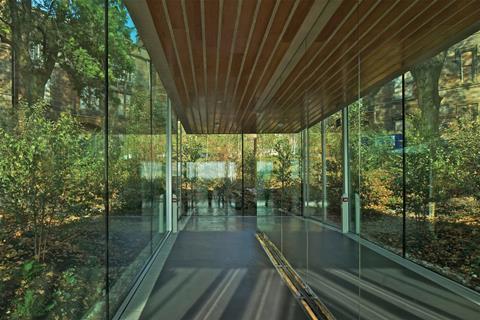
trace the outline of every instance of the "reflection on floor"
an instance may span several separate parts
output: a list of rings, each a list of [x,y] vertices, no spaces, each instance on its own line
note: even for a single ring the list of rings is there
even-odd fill
[[[343,235],[339,232],[325,227],[316,222],[296,217],[258,217],[258,227],[267,234],[282,251],[292,265],[308,283],[337,319],[433,319],[437,320],[456,319],[479,319],[480,311],[480,299],[476,304],[455,294],[447,289],[366,247],[358,245],[357,241]]]
[[[214,201],[209,205],[207,201],[197,201],[193,209],[191,208],[187,210],[189,215],[202,216],[239,216],[272,215],[274,210],[272,207],[265,207],[265,201],[257,201],[256,207],[246,208],[242,211],[242,208],[237,208],[233,205],[223,204],[219,204],[218,202]]]
[[[199,216],[191,218],[186,227],[179,235],[142,313],[143,319],[306,319],[293,296],[282,282],[255,239],[255,230],[261,230],[267,234],[337,319],[433,319],[437,320],[456,319],[479,319],[480,301],[476,303],[461,297],[421,275],[364,246],[359,246],[358,242],[336,231],[300,217],[283,216],[234,217],[228,216]]]
[[[179,235],[141,315],[141,319],[286,319],[306,319],[305,315],[292,294],[282,281],[255,238],[257,226],[255,217],[192,217],[184,230]]]

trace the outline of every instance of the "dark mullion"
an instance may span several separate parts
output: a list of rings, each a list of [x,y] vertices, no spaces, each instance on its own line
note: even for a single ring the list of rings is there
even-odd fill
[[[403,199],[402,232],[402,255],[405,259],[406,253],[406,212],[407,208],[406,201],[406,145],[406,125],[405,121],[406,117],[405,102],[405,74],[402,74],[402,148],[402,195]]]
[[[242,178],[241,176],[242,184],[241,182],[242,188],[242,202],[241,200],[242,206],[242,216],[246,215],[245,214],[245,209],[244,211],[245,205],[245,173],[244,154],[244,135],[242,132],[241,137],[241,166]]]
[[[106,270],[105,275],[105,293],[106,319],[110,319],[109,290],[110,285],[109,280],[109,114],[108,110],[109,102],[109,62],[108,58],[109,48],[108,36],[109,26],[108,22],[109,6],[109,0],[104,0],[104,40],[105,44],[104,61],[104,157],[105,161],[104,172],[104,196],[105,218],[105,262],[106,260],[105,266]]]
[[[153,245],[154,247],[153,240],[154,236],[153,235],[153,222],[154,208],[154,204],[153,171],[154,156],[153,153],[153,140],[154,136],[153,131],[153,75],[154,75],[151,61],[149,61],[149,96],[150,118],[150,193],[151,201],[150,199],[151,205],[150,210],[150,242],[151,254],[153,254]]]

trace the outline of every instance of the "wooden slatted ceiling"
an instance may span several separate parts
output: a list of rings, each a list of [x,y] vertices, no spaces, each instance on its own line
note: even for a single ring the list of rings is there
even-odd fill
[[[179,98],[174,105],[188,133],[228,133],[297,132],[309,124],[315,123],[353,101],[360,95],[406,70],[414,63],[441,50],[457,39],[479,29],[480,1],[451,0],[253,0],[145,0],[158,35],[159,41],[164,53],[172,84],[165,87],[173,89]]]

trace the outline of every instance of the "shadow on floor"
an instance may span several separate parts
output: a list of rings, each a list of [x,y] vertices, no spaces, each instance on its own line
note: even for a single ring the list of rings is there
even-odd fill
[[[282,281],[255,238],[256,224],[256,217],[192,217],[184,231],[180,233],[141,315],[142,319],[306,319],[305,315],[292,294]]]

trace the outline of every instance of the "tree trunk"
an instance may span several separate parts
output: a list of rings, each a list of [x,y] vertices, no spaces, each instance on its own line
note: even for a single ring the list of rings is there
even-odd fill
[[[439,134],[439,115],[441,100],[439,93],[439,80],[446,58],[446,50],[438,55],[418,65],[411,70],[416,86],[416,93],[419,107],[420,107],[423,125],[424,137],[429,140],[438,138]]]
[[[421,127],[424,143],[428,146],[430,159],[429,174],[428,199],[428,213],[431,218],[434,218],[435,211],[434,194],[436,190],[435,185],[435,175],[433,171],[433,162],[435,161],[437,152],[437,145],[439,137],[439,129],[440,121],[439,116],[440,112],[441,98],[439,94],[439,80],[445,61],[447,52],[445,51],[412,68],[411,72],[416,85],[416,92],[418,103],[421,113]]]
[[[17,106],[19,101],[23,98],[29,106],[44,97],[45,86],[53,71],[59,50],[56,42],[54,30],[45,25],[46,21],[38,21],[39,17],[34,15],[32,9],[32,0],[23,0],[20,5],[17,0],[9,0],[9,7],[12,24],[12,43],[14,71],[14,106]],[[34,33],[38,33],[40,29],[43,30],[43,47],[41,59],[33,60],[31,54],[31,50],[35,50],[35,44],[30,36]]]

